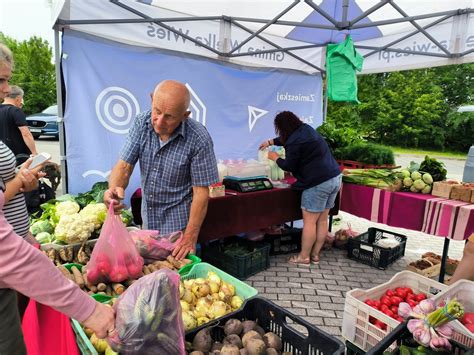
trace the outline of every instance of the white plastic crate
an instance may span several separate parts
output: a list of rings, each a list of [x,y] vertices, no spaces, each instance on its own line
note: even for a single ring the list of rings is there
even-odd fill
[[[434,299],[437,305],[438,304],[449,299],[455,298],[463,304],[465,311],[470,313],[474,312],[474,282],[466,280],[459,280],[447,289],[437,295]],[[460,321],[454,321],[450,323],[454,330],[452,338],[459,343],[470,348],[474,348],[474,334],[469,331]]]
[[[402,271],[395,275],[387,282],[368,290],[356,289],[347,292],[346,294],[342,330],[342,336],[348,341],[365,351],[367,351],[377,344],[400,323],[396,320],[373,308],[363,302],[367,299],[374,299],[378,300],[388,289],[393,289],[399,287],[409,287],[416,293],[424,292],[428,297],[433,296],[446,289],[446,285],[440,283],[410,271]],[[387,325],[387,329],[383,330],[378,328],[369,322],[369,316],[374,317]]]

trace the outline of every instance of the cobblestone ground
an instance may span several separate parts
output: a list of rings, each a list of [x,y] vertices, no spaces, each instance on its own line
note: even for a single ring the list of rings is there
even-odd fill
[[[270,265],[268,269],[249,278],[245,281],[258,290],[260,296],[265,297],[271,300],[295,314],[301,316],[312,324],[336,336],[342,341],[341,332],[345,295],[347,291],[357,288],[369,289],[387,281],[398,272],[403,271],[409,261],[418,259],[423,252],[430,251],[442,253],[444,239],[419,232],[392,227],[372,222],[341,212],[339,216],[342,220],[338,225],[333,227],[333,231],[350,224],[355,231],[364,232],[370,227],[375,227],[404,234],[408,237],[405,257],[392,264],[385,270],[376,269],[347,258],[347,251],[335,249],[322,252],[320,264],[309,267],[296,267],[287,263],[288,255],[271,257]],[[451,241],[449,252],[450,257],[460,259],[464,245],[463,241]]]

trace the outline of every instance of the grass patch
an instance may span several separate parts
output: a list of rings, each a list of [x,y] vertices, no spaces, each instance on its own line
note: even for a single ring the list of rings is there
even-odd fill
[[[434,158],[439,157],[453,158],[460,159],[467,159],[467,152],[463,153],[461,152],[439,151],[425,150],[413,148],[398,147],[394,146],[388,146],[393,150],[394,154],[408,154],[427,155]]]

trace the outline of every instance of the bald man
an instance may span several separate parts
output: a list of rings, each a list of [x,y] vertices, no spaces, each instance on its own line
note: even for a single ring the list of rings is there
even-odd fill
[[[142,215],[144,228],[159,231],[162,235],[181,230],[184,234],[182,239],[174,249],[173,254],[178,260],[195,251],[195,247],[201,226],[207,212],[209,192],[208,186],[218,181],[217,163],[214,152],[212,139],[204,126],[189,117],[190,94],[185,85],[177,81],[165,80],[155,88],[152,99],[152,109],[137,116],[129,132],[119,160],[112,170],[109,180],[109,188],[104,195],[104,201],[108,206],[112,200],[121,201],[136,163],[140,162],[142,197]],[[118,201],[114,206],[115,210],[119,211],[125,206]]]

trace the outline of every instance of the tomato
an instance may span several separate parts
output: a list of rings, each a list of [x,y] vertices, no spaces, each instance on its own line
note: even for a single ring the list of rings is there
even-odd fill
[[[409,304],[411,308],[413,308],[418,304],[414,302],[414,301],[410,299],[405,302]]]
[[[398,322],[403,322],[404,321],[402,317],[398,315],[396,315],[395,318]]]
[[[386,304],[387,306],[391,306],[391,298],[390,298],[386,296],[382,296],[380,300],[381,304]]]
[[[415,295],[412,293],[408,293],[405,299],[406,301],[410,299],[414,300],[415,299]]]
[[[387,290],[385,294],[386,296],[391,297],[395,295],[394,291],[390,289],[388,290]]]
[[[382,330],[386,330],[386,326],[387,327],[385,323],[381,322],[380,320],[376,320],[374,324],[377,327]]]
[[[461,323],[465,325],[472,324],[474,324],[474,313],[472,313],[466,312],[462,318],[461,319]]]
[[[390,309],[389,306],[388,306],[385,304],[381,304],[380,309],[380,311],[385,312],[383,311],[388,310]]]
[[[374,324],[376,320],[377,319],[372,316],[369,316],[369,322],[372,324]]]
[[[394,313],[389,309],[386,310],[382,312],[387,315],[388,315],[388,316],[393,318],[394,317]]]
[[[395,294],[396,292],[396,296],[400,297],[401,299],[405,299],[408,293],[407,293],[406,289],[402,288],[397,288]]]
[[[369,299],[367,299],[363,302],[366,304],[370,306],[372,306],[373,302],[373,300]]]
[[[466,324],[465,326],[470,332],[474,334],[474,324]]]
[[[426,294],[422,293],[419,293],[415,295],[415,299],[419,302],[427,298]]]
[[[413,294],[414,293],[412,289],[408,287],[406,287],[405,290],[406,290],[408,294]]]
[[[398,315],[398,307],[396,306],[391,306],[390,309],[395,315]]]
[[[403,298],[396,296],[394,296],[390,298],[392,305],[397,306],[402,302],[403,302]]]
[[[373,303],[372,304],[374,308],[379,309],[380,309],[381,304],[380,301],[376,300],[375,300],[371,302]]]

